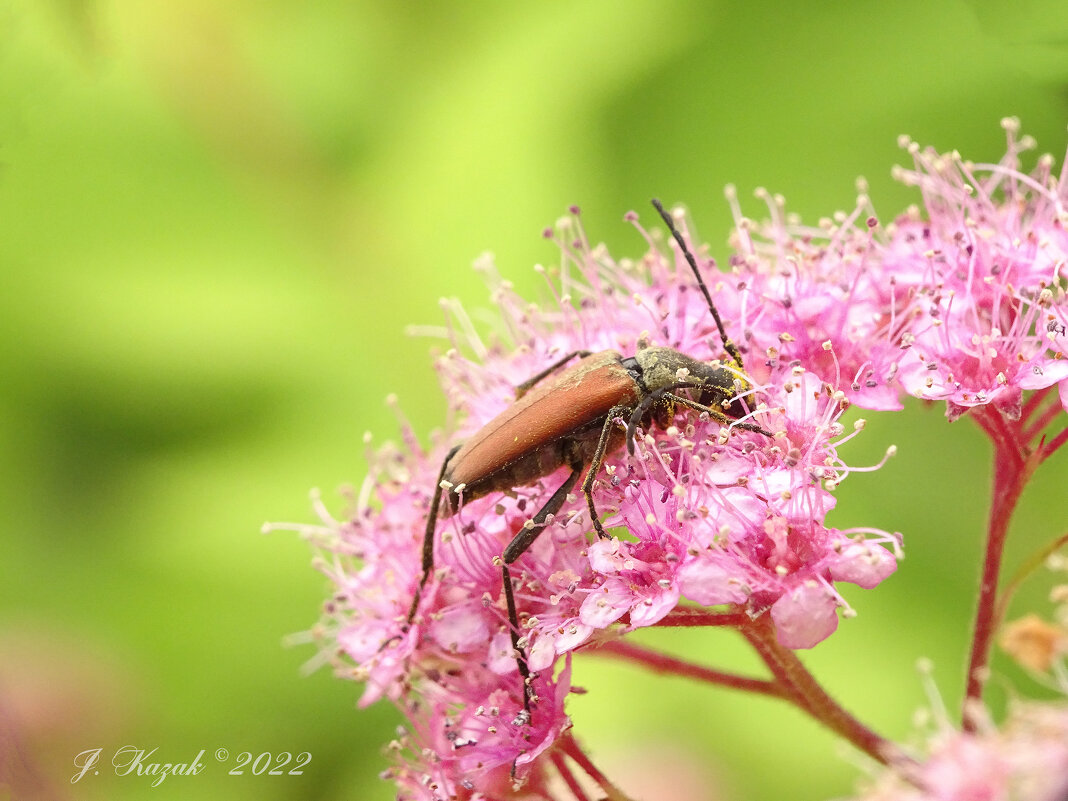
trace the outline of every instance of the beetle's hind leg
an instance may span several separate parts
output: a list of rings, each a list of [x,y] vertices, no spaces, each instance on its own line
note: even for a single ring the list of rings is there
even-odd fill
[[[534,695],[530,679],[530,673],[525,651],[520,644],[519,623],[509,566],[522,556],[542,532],[546,519],[559,511],[577,481],[581,469],[581,465],[573,467],[569,476],[534,517],[525,523],[522,529],[505,548],[502,557],[503,587],[506,601],[512,647],[516,654],[517,665],[523,682],[524,711],[528,720]]]
[[[516,399],[520,398],[534,386],[545,378],[558,370],[565,364],[577,356],[584,359],[592,353],[587,350],[577,350],[569,353],[545,369],[520,384],[516,386]]]
[[[458,444],[451,449],[443,460],[428,513],[422,548],[422,574],[401,632],[406,632],[412,625],[420,603],[422,594],[434,565],[434,539],[441,500],[443,482],[449,463],[461,446]]]

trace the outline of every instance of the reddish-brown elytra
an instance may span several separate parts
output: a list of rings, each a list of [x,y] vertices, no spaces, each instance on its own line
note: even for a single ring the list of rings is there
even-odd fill
[[[492,493],[530,484],[566,466],[571,473],[538,512],[518,532],[502,553],[503,585],[513,646],[524,685],[524,711],[528,716],[533,695],[526,655],[520,644],[519,625],[509,567],[532,545],[550,516],[557,514],[584,469],[586,474],[581,487],[597,536],[607,538],[593,500],[593,485],[607,455],[626,443],[631,453],[637,424],[667,426],[679,405],[706,414],[721,423],[771,436],[770,432],[753,423],[732,419],[739,395],[750,390],[739,351],[729,339],[693,256],[659,200],[652,201],[679,245],[707,301],[729,361],[706,364],[668,347],[643,347],[631,358],[614,351],[572,352],[517,388],[517,401],[462,444],[453,448],[444,460],[429,511],[422,551],[422,575],[406,619],[405,630],[412,624],[434,563],[433,546],[438,517],[454,514],[460,504]],[[674,393],[678,390],[695,390],[706,404]],[[578,356],[580,361],[563,370],[565,364]],[[442,490],[447,491],[447,502],[442,509]]]

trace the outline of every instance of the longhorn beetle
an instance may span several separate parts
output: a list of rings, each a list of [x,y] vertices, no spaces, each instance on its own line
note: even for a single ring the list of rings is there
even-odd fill
[[[434,563],[433,545],[438,518],[456,513],[461,502],[527,485],[566,466],[571,472],[542,508],[525,524],[503,551],[501,565],[511,640],[524,686],[524,715],[528,721],[533,693],[526,655],[519,641],[519,623],[509,567],[534,543],[548,519],[559,511],[584,469],[586,474],[581,487],[597,537],[608,538],[593,501],[593,486],[607,455],[625,443],[632,454],[637,424],[668,426],[677,405],[706,414],[719,422],[771,437],[771,433],[758,425],[730,417],[740,394],[751,390],[739,351],[728,336],[692,253],[660,202],[653,198],[654,205],[689,263],[717,326],[728,361],[706,364],[671,348],[640,346],[635,356],[624,358],[618,351],[573,351],[518,387],[516,401],[461,445],[455,446],[444,459],[429,510],[422,550],[422,574],[403,629],[410,629]],[[674,393],[678,390],[697,390],[707,405]],[[580,361],[561,371],[565,364],[578,356]],[[443,488],[449,497],[442,509]],[[625,433],[616,423],[626,421]]]

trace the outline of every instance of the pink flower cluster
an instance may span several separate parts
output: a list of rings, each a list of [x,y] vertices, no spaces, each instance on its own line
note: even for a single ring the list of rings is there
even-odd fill
[[[776,333],[784,334],[778,357],[796,359],[827,382],[839,385],[854,405],[877,410],[899,409],[901,393],[928,400],[944,400],[951,420],[973,407],[991,405],[1009,419],[1019,419],[1023,391],[1059,386],[1062,404],[1068,406],[1065,280],[1068,276],[1068,233],[1065,229],[1068,177],[1052,175],[1053,157],[1041,156],[1031,174],[1021,172],[1020,156],[1035,145],[1029,137],[1018,138],[1018,120],[1003,120],[1008,140],[1007,152],[998,164],[974,164],[955,153],[940,154],[903,138],[900,143],[914,159],[914,168],[895,170],[897,179],[922,190],[923,208],[911,207],[882,232],[863,194],[853,213],[814,229],[785,218],[780,202],[768,200],[772,218],[760,226],[742,217],[735,200],[734,269],[748,290],[739,309],[725,312],[759,342]],[[822,342],[833,342],[833,356],[819,353]]]
[[[1010,706],[1007,718],[999,727],[981,709],[981,725],[976,732],[959,732],[945,719],[936,719],[932,730],[924,733],[923,755],[914,768],[884,770],[869,779],[854,801],[997,801],[1001,799],[1025,799],[1029,801],[1063,801],[1068,795],[1068,701],[1027,702],[1017,699]]]
[[[875,410],[900,409],[902,393],[946,401],[952,418],[981,403],[1018,417],[1023,391],[1059,385],[1067,401],[1064,204],[1066,179],[1053,179],[1047,158],[1029,176],[1018,171],[1025,145],[1009,124],[1009,152],[998,165],[975,165],[908,145],[916,166],[899,177],[923,190],[925,214],[913,209],[883,229],[861,199],[853,213],[813,229],[787,218],[776,200],[763,226],[736,215],[730,274],[718,274],[696,249],[729,334],[741,350],[753,389],[744,399],[751,420],[774,436],[732,428],[682,408],[667,428],[639,431],[634,456],[625,447],[608,455],[593,494],[612,540],[596,540],[583,497],[575,492],[511,569],[524,651],[537,701],[526,710],[502,589],[500,558],[503,548],[564,481],[566,468],[512,491],[476,498],[438,521],[432,573],[411,626],[406,617],[419,582],[423,530],[444,454],[515,400],[515,387],[571,351],[617,350],[627,357],[648,341],[708,362],[725,357],[719,335],[678,249],[628,215],[650,247],[641,261],[617,260],[587,241],[575,211],[548,234],[560,245],[561,265],[548,279],[555,301],[542,309],[523,300],[483,262],[500,320],[488,347],[460,308],[449,307],[450,349],[437,364],[454,422],[449,438],[424,451],[406,427],[403,450],[389,445],[372,456],[370,474],[342,521],[320,508],[323,526],[304,529],[322,552],[317,564],[335,586],[321,624],[311,633],[339,674],[366,682],[362,705],[387,696],[411,721],[392,774],[406,799],[499,798],[518,780],[534,793],[571,724],[565,713],[572,654],[700,605],[771,619],[781,646],[809,649],[832,633],[846,604],[835,585],[841,581],[871,589],[895,571],[900,554],[900,536],[873,529],[840,530],[827,525],[836,487],[852,472],[838,449],[864,427],[861,420],[848,432],[841,417],[850,404]]]

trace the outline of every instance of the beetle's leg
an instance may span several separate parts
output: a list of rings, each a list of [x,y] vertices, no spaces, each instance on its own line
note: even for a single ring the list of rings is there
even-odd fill
[[[591,355],[591,351],[583,350],[577,350],[569,353],[542,371],[516,386],[516,395],[517,399],[521,397],[534,386],[549,375],[553,373],[576,356],[583,358],[587,356]]]
[[[648,394],[642,401],[641,404],[634,408],[629,417],[626,430],[626,442],[628,453],[634,455],[634,439],[638,424],[649,410],[658,404],[662,403],[665,392],[663,390]]]
[[[433,550],[434,538],[441,500],[442,490],[441,486],[449,463],[460,447],[459,443],[450,450],[443,461],[436,485],[428,514],[422,549],[422,575],[418,585],[402,631],[406,632],[413,622],[420,602],[422,593],[427,582],[434,565],[434,555]]]
[[[581,465],[574,468],[566,480],[532,519],[526,522],[521,530],[513,539],[504,550],[502,567],[503,583],[508,615],[512,648],[517,654],[516,661],[524,685],[524,709],[529,717],[533,690],[530,680],[530,673],[525,652],[519,642],[519,622],[510,573],[508,565],[514,563],[532,544],[540,534],[547,518],[559,511],[576,482],[581,469]]]
[[[669,393],[665,393],[663,397],[673,402],[699,412],[704,412],[714,419],[722,424],[762,434],[769,437],[774,435],[770,432],[756,424],[737,420],[728,416],[722,411],[711,406],[706,406],[686,398]]]
[[[593,525],[600,539],[609,539],[608,535],[600,521],[593,499],[592,492],[594,482],[603,464],[608,444],[616,419],[629,414],[631,410],[630,406],[614,406],[607,414],[599,439],[582,486],[582,491],[585,496]]]

